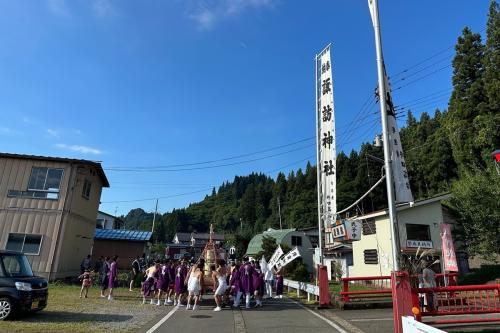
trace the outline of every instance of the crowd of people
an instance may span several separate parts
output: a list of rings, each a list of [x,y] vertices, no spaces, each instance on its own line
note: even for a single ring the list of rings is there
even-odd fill
[[[209,290],[213,291],[213,295],[216,305],[213,311],[220,311],[227,306],[239,307],[243,297],[245,308],[256,307],[263,307],[263,299],[273,298],[273,290],[275,290],[275,298],[282,298],[283,290],[283,277],[280,271],[271,270],[261,266],[259,262],[251,261],[246,256],[240,263],[236,262],[227,265],[225,260],[220,259],[206,271],[205,259],[201,258],[197,261],[188,262],[185,258],[178,261],[170,260],[160,260],[148,264],[144,259],[136,257],[131,265],[129,291],[133,291],[134,284],[140,282],[142,299],[142,304],[165,305],[184,307],[188,310],[198,310],[200,303]],[[95,271],[100,273],[101,283],[100,296],[109,300],[113,300],[113,290],[117,282],[117,256],[98,259],[95,265]],[[82,283],[80,297],[87,297],[89,287],[91,287],[94,271],[91,267],[89,256],[82,261],[80,279]]]
[[[245,308],[256,307],[263,307],[262,299],[273,297],[273,287],[275,283],[276,297],[281,299],[283,292],[283,277],[280,272],[260,268],[260,263],[244,258],[241,264],[233,262],[229,267],[222,258],[213,265],[208,273],[208,280],[205,270],[205,262],[202,258],[195,262],[188,263],[184,258],[177,263],[171,260],[158,262],[146,269],[144,273],[144,280],[141,284],[141,291],[143,298],[143,305],[147,302],[158,306],[162,305],[185,306],[187,310],[197,310],[202,299],[209,289],[213,290],[216,306],[213,311],[221,311],[225,306],[239,307],[242,298],[244,296]]]

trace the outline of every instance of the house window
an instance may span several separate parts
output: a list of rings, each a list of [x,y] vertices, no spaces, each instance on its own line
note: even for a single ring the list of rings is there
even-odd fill
[[[364,250],[364,263],[367,264],[378,264],[378,254],[377,249],[366,249],[368,250]]]
[[[10,233],[7,241],[6,250],[21,252],[25,254],[38,255],[40,251],[40,248],[42,240],[42,235],[26,234]]]
[[[302,246],[302,237],[300,236],[291,236],[291,240],[292,246]]]
[[[91,188],[92,183],[86,179],[84,181],[82,195],[85,199],[89,199],[90,198],[90,194]]]
[[[362,220],[362,233],[363,235],[367,235],[376,234],[376,228],[375,219],[373,218],[369,219]]]
[[[430,233],[430,229],[429,225],[415,224],[406,224],[407,241],[408,240],[413,240],[430,241],[431,239]]]
[[[32,167],[31,174],[29,179],[27,191],[15,190],[8,190],[8,197],[21,197],[43,199],[58,199],[62,177],[64,170],[60,169],[40,167]]]

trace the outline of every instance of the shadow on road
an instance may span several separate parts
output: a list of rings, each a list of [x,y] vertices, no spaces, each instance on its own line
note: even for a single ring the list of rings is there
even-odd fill
[[[28,322],[48,323],[67,322],[122,322],[130,320],[134,317],[130,315],[107,314],[85,313],[72,312],[62,311],[43,311],[43,312],[32,314],[26,314],[20,316],[16,319]]]

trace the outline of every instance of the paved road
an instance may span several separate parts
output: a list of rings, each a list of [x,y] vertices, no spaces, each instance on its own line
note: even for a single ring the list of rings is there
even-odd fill
[[[242,309],[234,310],[227,308],[220,312],[213,312],[214,305],[212,301],[205,301],[200,310],[194,311],[183,308],[164,307],[165,313],[138,332],[140,333],[189,333],[193,332],[200,333],[268,333],[283,332],[287,333],[304,332],[322,333],[327,332],[332,333],[380,333],[393,332],[392,309],[371,309],[342,311],[338,310],[314,310],[307,308],[291,299],[286,298],[281,300],[272,299],[266,301],[263,308],[246,310]],[[473,324],[457,326],[446,326],[440,328],[448,332],[500,332],[499,325],[491,324],[484,325]],[[443,317],[439,319],[452,319]]]
[[[329,333],[336,332],[345,333],[349,332],[317,312],[308,309],[290,299],[273,300],[267,300],[263,308],[247,310],[243,309],[233,310],[227,308],[220,312],[214,312],[212,304],[205,303],[200,310],[194,311],[183,308],[165,308],[170,311],[155,324],[151,323],[149,330],[142,331],[149,333],[191,332],[208,333],[242,333],[247,332],[264,333],[284,332],[289,333],[300,332]]]

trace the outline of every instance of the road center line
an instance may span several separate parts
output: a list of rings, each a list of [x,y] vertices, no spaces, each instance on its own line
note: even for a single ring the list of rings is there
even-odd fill
[[[243,316],[242,315],[241,310],[237,309],[233,309],[232,312],[233,312],[235,332],[238,333],[247,333],[246,328]]]
[[[301,304],[301,303],[295,301],[295,300],[288,298],[289,300],[297,305],[298,305],[315,316],[321,319],[334,328],[340,333],[349,333],[343,329],[338,325],[332,321],[315,312]]]
[[[145,333],[153,333],[177,311],[178,307],[174,305],[173,309],[168,312],[167,315],[166,315],[152,327]]]

